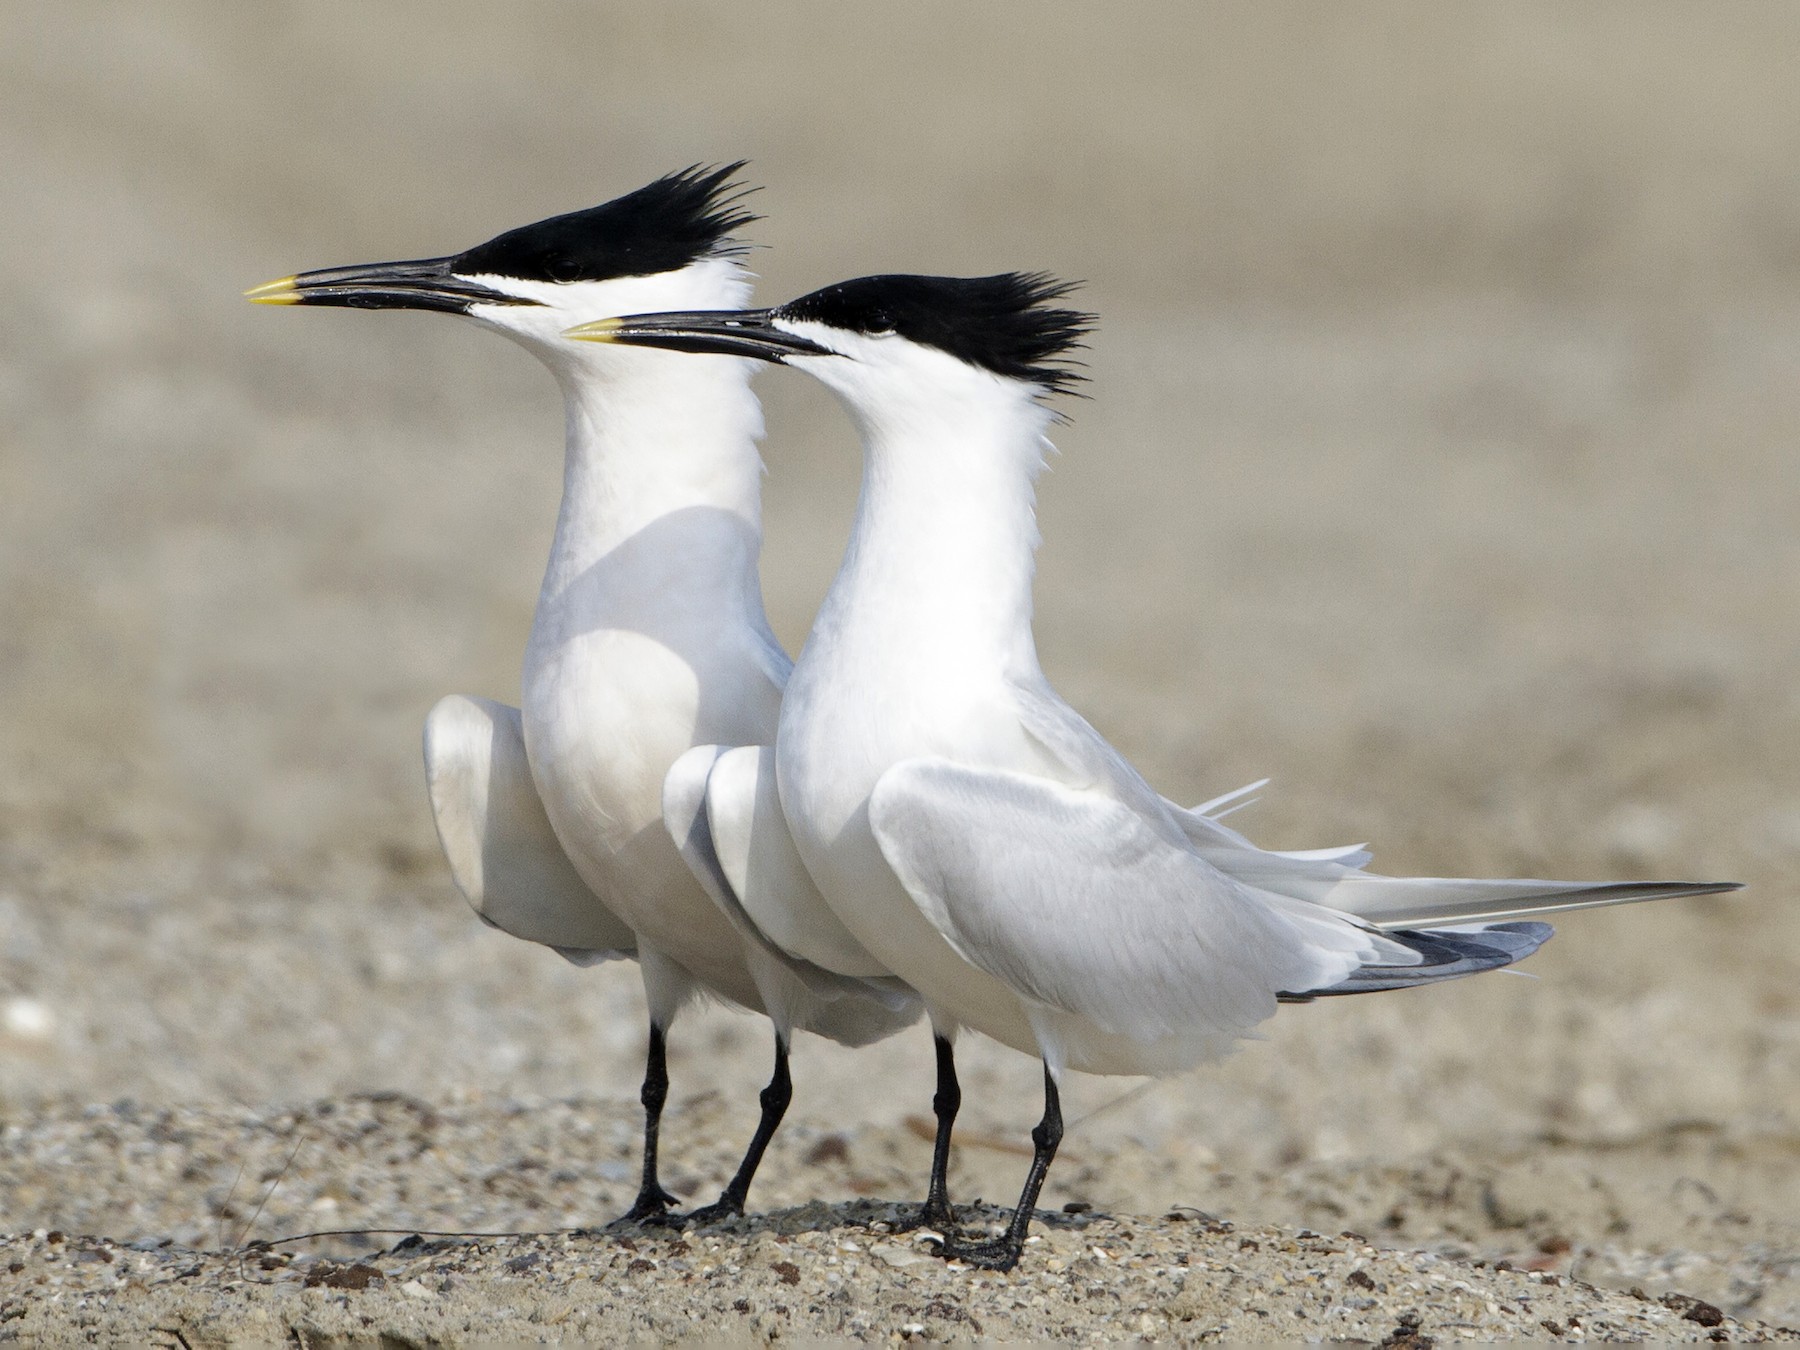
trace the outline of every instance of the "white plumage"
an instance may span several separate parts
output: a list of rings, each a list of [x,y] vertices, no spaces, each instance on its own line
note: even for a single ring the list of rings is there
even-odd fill
[[[1040,276],[974,279],[874,277],[832,286],[774,310],[732,315],[643,315],[595,326],[594,339],[700,351],[734,350],[799,366],[834,390],[863,438],[863,483],[846,553],[785,692],[775,752],[780,801],[800,856],[849,935],[920,993],[941,1038],[965,1026],[1045,1059],[1046,1099],[1031,1175],[1006,1240],[993,1247],[947,1246],[986,1265],[1011,1266],[1062,1126],[1055,1082],[1065,1067],[1112,1074],[1171,1073],[1219,1057],[1287,1000],[1403,987],[1499,967],[1527,955],[1551,934],[1543,923],[1484,926],[1477,921],[1730,887],[1381,878],[1365,872],[1360,847],[1281,853],[1262,850],[1212,816],[1241,792],[1189,812],[1165,800],[1047,683],[1031,635],[1035,479],[1043,469],[1050,415],[1039,399],[1071,378],[1052,362],[1082,335],[1086,316],[1044,307],[1063,290]],[[940,1109],[940,1160],[927,1209],[943,1219],[941,1160],[950,1122]],[[1455,930],[1412,931],[1442,921]]]
[[[718,878],[708,832],[689,819],[665,826],[665,783],[694,746],[772,744],[788,661],[767,625],[759,590],[761,410],[749,388],[751,362],[724,355],[675,362],[653,353],[596,349],[561,337],[570,324],[647,308],[740,306],[751,283],[726,232],[751,218],[734,207],[728,169],[676,174],[609,204],[515,230],[455,257],[332,269],[286,278],[250,293],[260,302],[438,310],[466,316],[520,343],[552,372],[564,398],[566,433],[562,502],[523,664],[521,708],[455,695],[440,702],[426,722],[424,748],[433,814],[455,882],[485,921],[583,964],[629,954],[638,958],[650,1015],[644,1186],[629,1218],[657,1217],[673,1200],[656,1181],[656,1127],[665,1095],[664,1034],[684,1004],[701,992],[770,1016],[776,1025],[776,1065],[756,1137],[715,1212],[740,1212],[749,1180],[788,1101],[787,1043],[796,1028],[861,1045],[916,1021],[918,1000],[864,954],[852,975],[818,969],[760,936]],[[758,859],[791,849],[780,813],[766,810],[734,829],[733,843]],[[677,774],[672,800],[678,808],[690,783]],[[688,805],[704,807],[704,773]]]

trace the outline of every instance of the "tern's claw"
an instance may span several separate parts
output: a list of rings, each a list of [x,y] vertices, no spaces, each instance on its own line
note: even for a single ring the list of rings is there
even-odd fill
[[[696,1209],[684,1215],[684,1222],[690,1224],[704,1226],[740,1217],[744,1214],[744,1206],[727,1195],[713,1203]]]
[[[1015,1268],[1022,1255],[1022,1247],[1003,1237],[992,1241],[967,1243],[953,1238],[947,1238],[932,1244],[935,1255],[946,1261],[958,1261],[978,1269],[1009,1272]]]
[[[606,1226],[606,1231],[614,1232],[630,1227],[667,1227],[680,1228],[684,1222],[683,1216],[672,1212],[680,1203],[679,1199],[658,1185],[640,1192],[630,1209]]]
[[[909,1217],[886,1222],[889,1234],[902,1234],[925,1230],[931,1230],[941,1234],[953,1232],[959,1227],[953,1208],[947,1204],[937,1205],[927,1202]]]

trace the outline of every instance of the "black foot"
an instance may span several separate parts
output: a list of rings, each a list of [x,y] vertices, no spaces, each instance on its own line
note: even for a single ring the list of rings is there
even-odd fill
[[[1032,1132],[1034,1148],[1033,1160],[1019,1202],[1003,1235],[992,1241],[974,1242],[948,1237],[936,1246],[936,1254],[947,1261],[959,1261],[977,1268],[1005,1272],[1013,1270],[1020,1260],[1044,1180],[1063,1133],[1058,1089],[1047,1062],[1044,1069],[1045,1113],[1039,1124]]]
[[[958,1261],[978,1269],[1009,1272],[1015,1268],[1022,1256],[1022,1244],[1016,1244],[1006,1237],[986,1242],[967,1242],[951,1239],[933,1245],[934,1254],[947,1261]]]
[[[953,1125],[961,1105],[961,1093],[956,1073],[952,1042],[942,1034],[934,1036],[937,1065],[937,1090],[932,1101],[937,1120],[932,1166],[926,1201],[914,1215],[890,1224],[888,1231],[897,1234],[930,1229],[948,1236],[957,1229],[957,1219],[948,1199],[947,1173]]]
[[[927,1229],[948,1235],[957,1229],[958,1225],[954,1210],[947,1204],[938,1206],[928,1202],[908,1217],[893,1221],[886,1221],[889,1233],[902,1234]]]
[[[683,1222],[692,1225],[704,1226],[740,1217],[744,1214],[744,1204],[727,1195],[712,1204],[695,1209],[683,1216]]]
[[[663,1227],[680,1228],[684,1221],[681,1215],[672,1212],[680,1203],[679,1198],[658,1187],[641,1192],[628,1211],[607,1225],[607,1230],[612,1231],[634,1227]]]

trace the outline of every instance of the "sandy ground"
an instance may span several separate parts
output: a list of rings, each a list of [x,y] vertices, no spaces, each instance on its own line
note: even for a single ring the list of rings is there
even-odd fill
[[[1800,920],[1793,879],[1800,856],[1800,207],[1796,13],[1785,6],[1516,6],[1479,15],[1427,6],[1034,8],[626,7],[26,4],[0,21],[0,1188],[0,1335],[217,1336],[741,1335],[1390,1336],[1415,1312],[1425,1335],[1715,1335],[1663,1295],[1698,1296],[1741,1324],[1800,1325]],[[445,252],[692,162],[747,155],[761,183],[758,267],[771,300],[861,271],[1041,268],[1083,278],[1103,325],[1040,507],[1039,645],[1056,682],[1171,795],[1194,801],[1272,774],[1244,828],[1284,847],[1369,840],[1389,872],[1736,878],[1742,896],[1572,918],[1522,978],[1288,1010],[1229,1064],[1123,1098],[1133,1083],[1078,1079],[1067,1096],[1073,1128],[1043,1201],[1120,1217],[1049,1229],[1021,1275],[998,1281],[869,1255],[915,1251],[843,1205],[913,1196],[925,1170],[930,1046],[908,1035],[859,1055],[803,1044],[794,1110],[752,1198],[780,1219],[642,1251],[564,1236],[397,1252],[363,1291],[305,1278],[393,1240],[286,1247],[293,1264],[211,1253],[322,1226],[544,1232],[603,1221],[630,1191],[642,1006],[630,968],[581,971],[479,927],[450,887],[433,840],[416,757],[423,712],[452,689],[511,699],[559,484],[559,416],[548,380],[521,352],[434,316],[264,312],[237,292],[298,267]],[[769,411],[766,595],[779,632],[797,645],[841,546],[857,471],[846,424],[821,392],[775,375],[759,384]],[[678,1190],[707,1199],[747,1135],[769,1048],[757,1023],[713,1009],[677,1027],[667,1161]],[[1033,1064],[972,1041],[956,1194],[1010,1197],[1036,1110]]]

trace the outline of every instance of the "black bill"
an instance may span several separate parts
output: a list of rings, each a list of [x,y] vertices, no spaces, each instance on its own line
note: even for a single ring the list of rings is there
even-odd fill
[[[563,336],[579,340],[654,348],[692,353],[750,357],[778,363],[794,355],[834,355],[828,348],[773,325],[774,310],[766,310],[676,312],[625,316],[580,325],[566,331]]]
[[[497,291],[452,273],[453,257],[319,269],[272,281],[244,293],[252,303],[327,306],[372,309],[390,308],[424,310],[463,314],[474,304],[533,304],[538,303]]]

